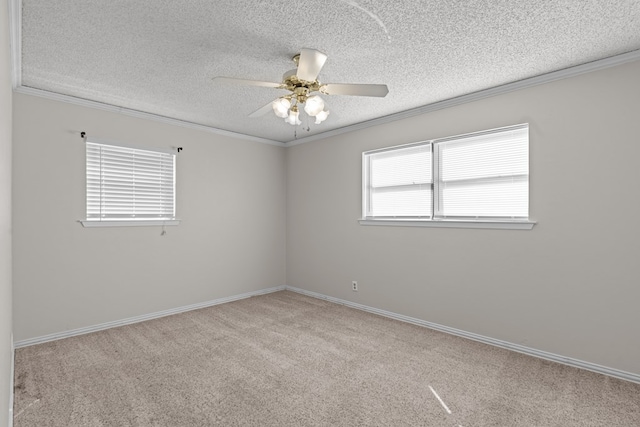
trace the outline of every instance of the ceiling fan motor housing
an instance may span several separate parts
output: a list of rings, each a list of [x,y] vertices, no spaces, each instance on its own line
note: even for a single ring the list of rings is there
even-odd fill
[[[303,103],[306,101],[306,97],[312,92],[316,92],[320,90],[320,85],[318,81],[310,81],[302,80],[298,78],[296,69],[292,69],[283,74],[283,84],[284,88],[292,92],[299,103]]]

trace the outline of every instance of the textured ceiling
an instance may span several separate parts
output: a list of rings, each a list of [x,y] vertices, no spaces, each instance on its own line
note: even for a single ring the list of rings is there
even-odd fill
[[[305,0],[237,1],[193,0],[22,0],[22,85],[253,136],[285,142],[576,65],[640,49],[640,0],[573,0],[497,1],[330,0],[323,2]],[[317,49],[329,55],[318,79],[323,83],[386,83],[390,91],[386,98],[323,96],[331,115],[320,126],[303,118],[303,126],[291,126],[271,113],[255,119],[247,116],[286,91],[261,87],[246,87],[211,81],[216,75],[279,82],[284,72],[296,67],[290,58],[303,48]]]

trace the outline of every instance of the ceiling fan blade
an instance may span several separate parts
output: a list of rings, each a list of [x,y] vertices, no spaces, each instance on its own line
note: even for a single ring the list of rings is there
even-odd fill
[[[314,49],[302,49],[300,55],[296,74],[299,79],[312,82],[316,80],[323,66],[327,59],[327,55]]]
[[[252,80],[235,78],[227,77],[214,77],[212,80],[216,82],[236,84],[256,86],[272,88],[283,88],[282,83],[269,82]]]
[[[257,110],[250,114],[248,117],[253,118],[261,117],[271,111],[272,111],[273,107],[272,106],[272,102],[269,102],[269,103]]]
[[[345,95],[360,96],[381,97],[385,97],[389,91],[387,85],[383,84],[327,84],[321,86],[320,91],[321,92],[328,95]]]

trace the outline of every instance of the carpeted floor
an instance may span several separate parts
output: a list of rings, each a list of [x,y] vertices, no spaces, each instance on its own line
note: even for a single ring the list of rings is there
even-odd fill
[[[335,426],[439,426],[448,427],[513,426],[640,426],[640,385],[538,359],[290,292],[284,291],[140,323],[16,350],[14,426]]]

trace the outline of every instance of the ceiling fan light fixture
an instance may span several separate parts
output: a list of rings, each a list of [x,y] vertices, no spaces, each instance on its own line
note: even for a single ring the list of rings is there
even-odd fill
[[[299,125],[302,123],[299,119],[299,112],[297,106],[293,106],[290,110],[289,114],[287,118],[285,118],[285,122],[291,125]]]
[[[274,112],[278,117],[285,118],[289,117],[289,110],[291,106],[291,102],[286,98],[279,98],[273,101],[272,106]]]
[[[330,112],[331,111],[325,110],[324,110],[315,115],[315,124],[319,124],[326,120]]]
[[[314,49],[305,48],[293,58],[297,68],[287,72],[283,75],[281,83],[242,79],[227,77],[214,77],[216,81],[286,90],[291,92],[287,95],[281,96],[272,102],[250,114],[249,117],[259,117],[268,112],[270,105],[277,117],[283,118],[286,123],[293,125],[301,125],[299,114],[299,105],[302,105],[305,112],[309,117],[315,117],[315,124],[320,124],[328,118],[329,111],[325,109],[325,102],[319,95],[309,95],[318,92],[325,95],[342,95],[376,97],[385,97],[389,91],[386,84],[338,84],[334,83],[323,84],[318,80],[318,76],[327,59],[327,55]]]
[[[325,105],[323,100],[320,96],[316,95],[312,95],[307,98],[305,104],[304,111],[310,116],[314,117],[323,111]]]

